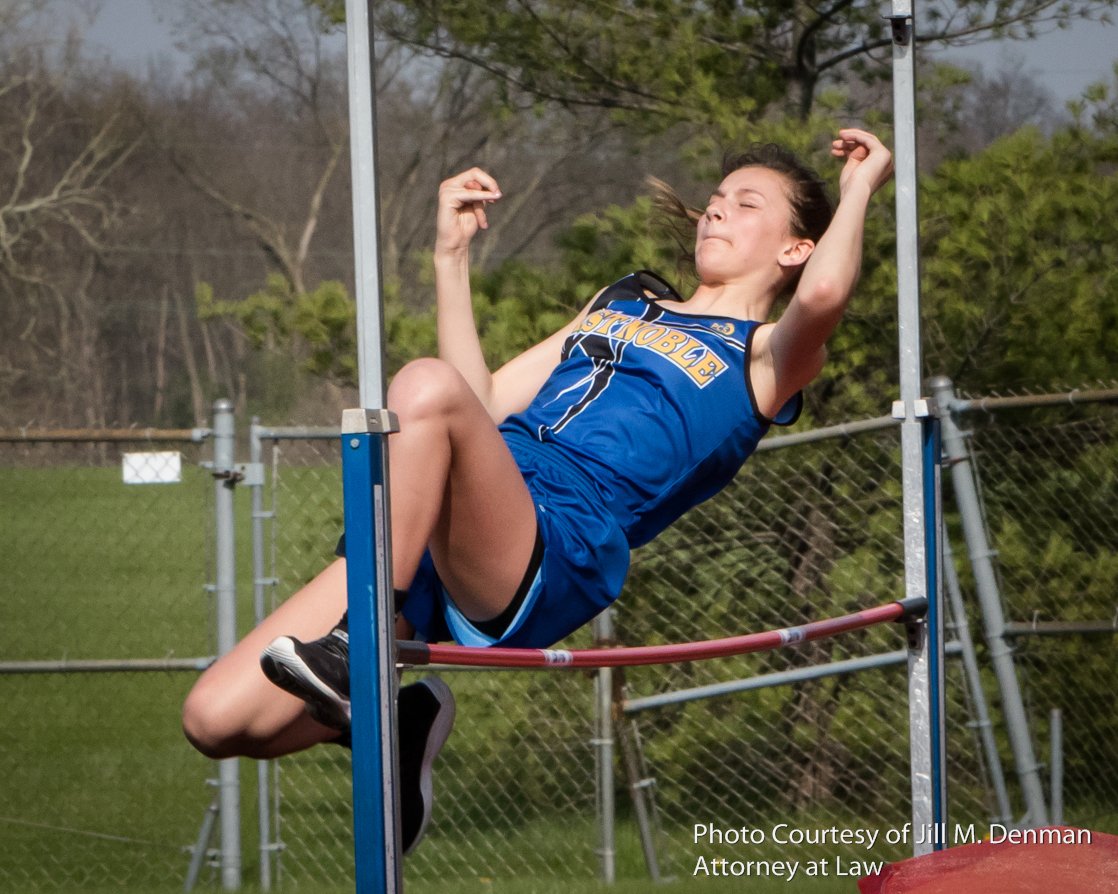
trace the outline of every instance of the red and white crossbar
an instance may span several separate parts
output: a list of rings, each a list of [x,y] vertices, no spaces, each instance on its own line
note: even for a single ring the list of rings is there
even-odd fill
[[[406,641],[398,641],[397,662],[406,666],[437,664],[461,666],[558,669],[573,668],[592,668],[664,664],[718,658],[772,650],[789,645],[821,639],[887,622],[917,617],[926,612],[926,599],[911,598],[882,605],[839,617],[809,622],[798,626],[700,642],[646,646],[580,650],[491,647],[470,647]]]

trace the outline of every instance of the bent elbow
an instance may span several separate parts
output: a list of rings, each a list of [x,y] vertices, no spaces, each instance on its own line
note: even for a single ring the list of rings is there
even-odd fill
[[[796,298],[803,308],[814,316],[828,316],[842,313],[849,301],[851,290],[850,284],[836,279],[821,279],[816,280],[797,291]]]

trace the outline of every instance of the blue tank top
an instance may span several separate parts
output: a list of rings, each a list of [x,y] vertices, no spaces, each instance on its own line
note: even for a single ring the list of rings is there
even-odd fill
[[[564,344],[561,360],[528,408],[507,418],[500,427],[515,456],[543,451],[568,468],[576,491],[598,505],[584,507],[593,514],[610,516],[633,548],[648,542],[689,509],[722,489],[735,475],[772,423],[791,424],[798,417],[803,400],[798,393],[772,421],[757,410],[749,378],[752,337],[761,322],[682,313],[660,306],[659,299],[681,300],[668,283],[644,270],[619,280],[602,292],[579,328]]]

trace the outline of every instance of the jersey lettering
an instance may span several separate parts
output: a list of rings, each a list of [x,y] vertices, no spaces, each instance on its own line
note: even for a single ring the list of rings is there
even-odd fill
[[[704,387],[727,368],[727,363],[702,343],[686,333],[661,324],[645,321],[614,310],[601,309],[588,314],[572,341],[586,347],[587,336],[603,337],[616,347],[631,343],[665,357],[675,366],[687,374],[690,380],[700,388]]]

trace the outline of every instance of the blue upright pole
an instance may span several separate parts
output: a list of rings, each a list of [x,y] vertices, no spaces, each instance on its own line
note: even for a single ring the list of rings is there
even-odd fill
[[[343,414],[342,441],[349,621],[350,673],[354,833],[357,894],[389,894],[402,890],[398,825],[398,773],[396,767],[394,617],[382,594],[388,588],[390,564],[387,560],[388,494],[384,475],[387,465],[387,434],[394,427],[388,411],[345,410]]]
[[[398,773],[396,753],[395,670],[389,513],[387,434],[395,428],[386,408],[383,363],[383,309],[379,259],[372,23],[369,0],[346,0],[349,111],[353,205],[360,409],[344,411],[342,426],[342,448],[345,512],[352,720],[354,833],[357,894],[394,894],[402,889],[398,809]]]
[[[923,419],[923,479],[925,542],[925,576],[928,595],[928,609],[926,620],[928,631],[929,746],[931,770],[930,785],[932,801],[932,823],[942,834],[947,822],[947,794],[945,704],[945,640],[944,635],[943,572],[941,464],[941,435],[939,418],[932,414]],[[949,843],[947,835],[934,836],[933,850],[941,850]]]

